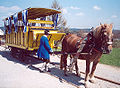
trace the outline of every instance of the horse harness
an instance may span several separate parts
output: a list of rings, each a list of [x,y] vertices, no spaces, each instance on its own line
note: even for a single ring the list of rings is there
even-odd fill
[[[102,41],[101,41],[104,38],[103,33],[104,31],[103,32],[101,31],[99,39],[100,38],[100,41],[99,42],[97,42],[97,45],[95,40],[97,39],[93,36],[93,31],[90,32],[90,33],[88,33],[88,35],[86,37],[82,38],[82,39],[78,40],[75,46],[74,46],[79,48],[77,52],[81,52],[86,43],[89,43],[89,47],[91,48],[88,54],[92,55],[92,51],[94,51],[99,53],[103,53],[104,50],[104,48],[102,47],[103,46],[103,43],[101,44]],[[85,40],[87,38],[87,40]],[[78,47],[80,45],[80,47]],[[82,46],[82,49],[81,46]],[[101,45],[100,45],[101,44]],[[83,46],[82,45],[83,45]]]

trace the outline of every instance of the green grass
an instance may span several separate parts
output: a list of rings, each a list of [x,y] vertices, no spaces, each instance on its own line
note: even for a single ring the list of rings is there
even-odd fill
[[[116,66],[120,67],[120,48],[113,48],[112,52],[109,54],[103,54],[101,59],[100,62],[100,63],[110,65]]]

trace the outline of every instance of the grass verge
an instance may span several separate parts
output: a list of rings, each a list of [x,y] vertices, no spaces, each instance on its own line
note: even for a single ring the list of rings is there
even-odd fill
[[[120,48],[113,48],[112,52],[110,54],[106,54],[102,55],[102,57],[100,61],[100,63],[110,65],[116,66],[120,67]]]

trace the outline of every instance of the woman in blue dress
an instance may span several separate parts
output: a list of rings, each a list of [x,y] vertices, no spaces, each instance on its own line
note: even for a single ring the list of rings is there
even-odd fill
[[[42,58],[45,62],[45,66],[44,66],[46,71],[50,71],[50,68],[49,70],[48,65],[50,61],[50,55],[48,54],[51,54],[53,52],[49,44],[49,42],[47,37],[49,34],[49,30],[46,29],[44,32],[45,35],[42,36],[40,40],[40,44],[39,48],[37,52],[38,58]]]

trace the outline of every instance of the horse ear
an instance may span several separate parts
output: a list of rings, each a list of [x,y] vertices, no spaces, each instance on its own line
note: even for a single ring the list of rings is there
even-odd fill
[[[111,29],[113,27],[113,23],[111,23],[110,26]]]
[[[102,30],[103,26],[103,25],[100,21],[100,27]]]
[[[111,23],[109,27],[110,28],[110,32],[112,35],[112,32],[113,24]]]
[[[105,28],[105,24],[100,23],[101,27],[104,28]]]
[[[107,24],[104,24],[104,28],[108,27],[107,26]]]

